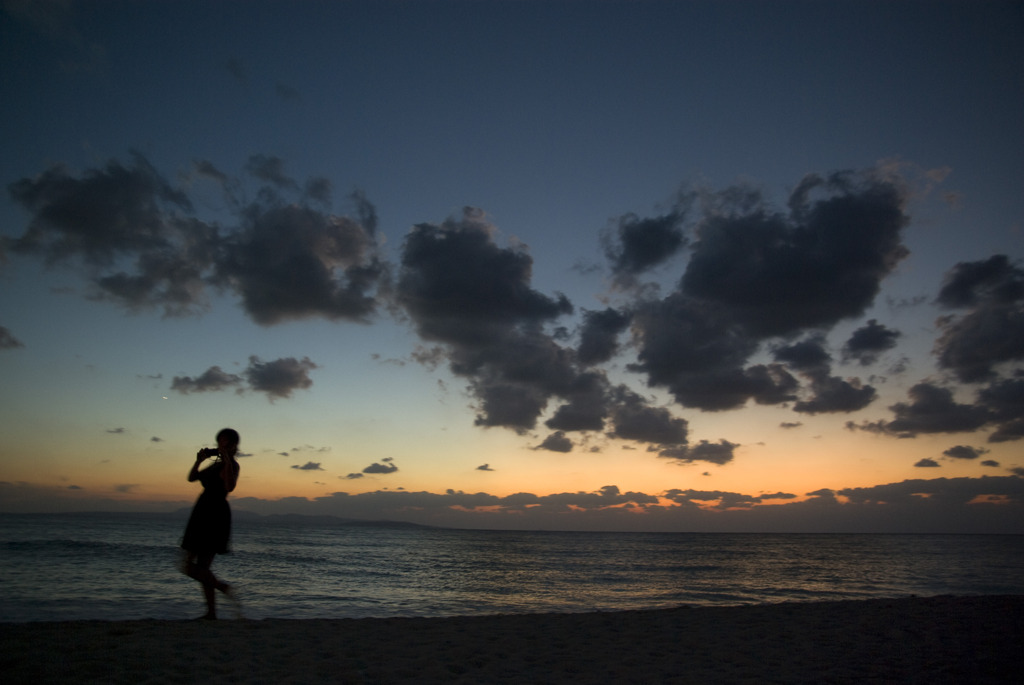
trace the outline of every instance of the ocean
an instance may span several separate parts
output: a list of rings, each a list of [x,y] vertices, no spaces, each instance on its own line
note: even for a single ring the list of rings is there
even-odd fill
[[[218,557],[212,570],[237,588],[246,618],[343,618],[605,611],[697,605],[726,605],[938,595],[1024,594],[1024,535],[743,534],[619,533],[456,530],[389,524],[358,524],[320,519],[235,516],[231,554]],[[199,584],[179,573],[179,543],[188,512],[173,514],[0,514],[0,621],[188,619],[205,611]],[[222,617],[233,617],[228,604],[221,603]]]

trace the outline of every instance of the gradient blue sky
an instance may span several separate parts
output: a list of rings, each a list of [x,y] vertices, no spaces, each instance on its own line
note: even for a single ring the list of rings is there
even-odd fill
[[[234,507],[259,512],[321,513],[474,527],[675,530],[915,530],[1024,531],[1024,233],[1024,5],[998,2],[6,2],[0,15],[0,407],[0,511],[173,510],[197,494],[185,479],[193,454],[227,424],[241,431],[245,456]]]

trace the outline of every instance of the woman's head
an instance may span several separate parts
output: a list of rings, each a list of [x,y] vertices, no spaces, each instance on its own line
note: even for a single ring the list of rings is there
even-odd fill
[[[233,456],[236,451],[240,441],[240,436],[236,430],[229,428],[223,428],[217,435],[218,450],[222,456]]]

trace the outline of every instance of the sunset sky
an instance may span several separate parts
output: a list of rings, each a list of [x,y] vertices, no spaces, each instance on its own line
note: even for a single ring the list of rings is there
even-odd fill
[[[172,510],[191,505],[199,490],[185,479],[196,452],[227,425],[242,433],[241,481],[231,500],[236,511],[325,514],[470,527],[648,530],[1024,531],[1024,41],[1024,4],[1014,2],[98,2],[3,0],[0,33],[0,511]]]

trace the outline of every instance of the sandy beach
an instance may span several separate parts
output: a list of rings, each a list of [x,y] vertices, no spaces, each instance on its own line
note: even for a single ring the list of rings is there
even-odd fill
[[[660,610],[594,613],[438,618],[344,619],[337,620],[101,621],[0,624],[0,672],[5,683],[525,683],[850,683],[875,682],[946,683],[1007,683],[1020,677],[1019,648],[1024,642],[1024,596],[942,597],[724,607],[688,607]]]

